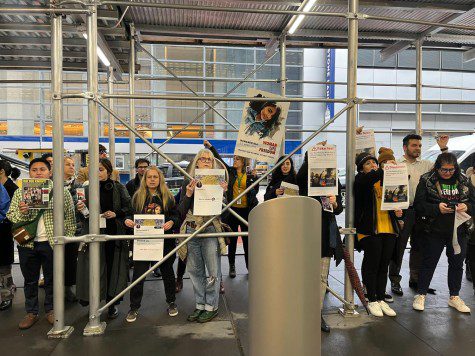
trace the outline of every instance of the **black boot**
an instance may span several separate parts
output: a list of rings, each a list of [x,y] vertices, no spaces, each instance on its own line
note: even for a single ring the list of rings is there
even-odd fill
[[[231,278],[235,278],[236,276],[236,274],[235,265],[230,265],[229,273],[229,277]]]
[[[328,324],[326,323],[322,315],[321,317],[321,331],[327,333],[329,333],[331,329],[330,328]]]
[[[470,268],[468,264],[466,266],[466,279],[471,282],[473,282],[473,280]]]

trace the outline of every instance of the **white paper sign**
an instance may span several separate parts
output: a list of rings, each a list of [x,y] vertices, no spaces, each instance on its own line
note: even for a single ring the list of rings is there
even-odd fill
[[[164,239],[138,239],[134,240],[133,255],[133,261],[159,261],[163,258],[164,248]],[[134,215],[134,235],[160,235],[164,234],[163,226],[165,222],[165,218],[164,215],[158,214],[144,214],[140,215]]]
[[[338,195],[337,174],[337,153],[335,145],[314,145],[308,152],[308,196],[319,196]]]
[[[360,153],[364,152],[368,153],[375,157],[376,152],[374,130],[368,130],[366,131],[362,131],[361,133],[356,135],[355,145],[356,153],[355,159]]]
[[[225,180],[225,169],[195,169],[195,179],[197,183],[194,194],[194,200],[193,215],[206,216],[219,215],[222,209],[223,189],[219,184]]]
[[[381,200],[382,198],[381,210],[394,210],[407,209],[409,206],[409,186],[407,165],[403,163],[394,165],[386,164],[384,166],[384,180]]]
[[[455,212],[454,227],[453,232],[452,243],[454,250],[454,254],[460,254],[461,252],[461,248],[458,242],[458,237],[457,231],[458,227],[467,221],[471,219],[470,215],[464,212]]]
[[[285,182],[282,182],[280,186],[280,188],[284,188],[284,192],[282,196],[299,196],[299,186],[297,185]]]
[[[102,217],[100,217],[100,229],[105,229],[107,227],[106,224],[106,218]]]
[[[239,131],[234,154],[264,162],[275,163],[280,155],[281,147],[284,138],[285,126],[290,105],[288,102],[278,102],[282,97],[274,94],[252,88],[247,91],[247,97],[260,97],[269,98],[269,101],[255,101],[247,102],[244,107]]]

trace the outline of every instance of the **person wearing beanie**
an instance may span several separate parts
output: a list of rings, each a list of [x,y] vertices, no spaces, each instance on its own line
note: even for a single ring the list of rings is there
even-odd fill
[[[381,210],[383,180],[383,168],[377,163],[395,163],[394,156],[392,150],[387,148],[380,148],[378,159],[369,153],[363,152],[358,155],[355,162],[358,172],[355,178],[354,187],[355,209],[355,225],[357,233],[358,244],[364,252],[362,267],[362,278],[367,291],[368,307],[371,314],[378,317],[386,316],[395,316],[396,312],[385,302],[389,263],[393,254],[399,229],[397,218],[402,216],[402,211],[385,211]]]

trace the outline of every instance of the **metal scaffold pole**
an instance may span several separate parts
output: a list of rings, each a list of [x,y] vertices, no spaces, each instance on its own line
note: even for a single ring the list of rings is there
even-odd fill
[[[280,54],[280,93],[282,97],[286,97],[286,79],[287,81],[286,74],[286,37],[287,36],[283,35],[280,38],[279,42]],[[285,155],[285,130],[282,145],[282,150],[281,155]]]
[[[64,175],[63,154],[64,140],[63,133],[62,110],[62,103],[61,99],[62,89],[63,53],[62,28],[62,16],[56,14],[52,16],[51,41],[52,50],[51,67],[52,95],[53,144],[53,175],[55,178],[53,181],[53,212],[54,218],[53,233],[55,237],[64,235],[64,186],[63,179]],[[72,333],[73,329],[71,326],[65,326],[65,319],[64,321],[65,310],[64,291],[65,279],[64,269],[65,265],[65,244],[55,244],[53,251],[53,264],[54,268],[53,281],[53,296],[54,314],[55,318],[53,327],[48,333],[48,338],[66,338]]]
[[[109,157],[113,165],[115,166],[115,158],[116,154],[115,149],[115,118],[109,114],[109,129],[108,133],[109,139]],[[113,66],[109,66],[108,71],[108,91],[111,95],[114,90],[114,82],[113,73],[114,69]],[[113,110],[114,108],[114,102],[113,104],[114,99],[110,98],[108,103],[110,108]]]
[[[422,100],[422,57],[423,55],[422,50],[422,46],[423,40],[417,40],[416,43],[416,100]],[[422,135],[422,103],[418,103],[416,106],[416,116],[415,129],[417,134]]]
[[[348,172],[346,179],[346,193],[345,222],[346,228],[354,228],[354,200],[353,193],[354,173],[355,145],[355,140],[357,116],[357,108],[355,104],[354,106],[350,107],[347,113],[346,142],[346,172]],[[351,16],[348,20],[348,58],[347,79],[348,83],[347,90],[347,97],[349,102],[354,101],[357,97],[357,68],[358,46],[358,18],[355,16]],[[351,304],[344,304],[342,311],[343,314],[348,316],[357,314],[354,308],[354,297],[352,285],[351,285],[348,272],[345,272],[345,283],[344,298]],[[354,235],[347,235],[346,240],[346,248],[350,255],[351,260],[354,261]],[[358,14],[359,0],[348,0],[349,14]]]
[[[133,25],[131,25],[130,51],[129,68],[129,94],[133,95],[135,92],[135,77],[136,59],[135,36],[135,29]],[[134,178],[135,171],[134,167],[136,151],[135,140],[136,136],[131,130],[129,133],[129,163],[130,179]],[[131,99],[129,103],[129,114],[130,118],[129,121],[131,126],[135,128],[135,100]]]
[[[88,101],[88,126],[89,182],[89,197],[99,197],[99,177],[98,173],[99,159],[99,137],[98,114],[98,105],[96,101],[98,90],[98,67],[97,44],[97,3],[93,0],[88,5],[90,12],[87,16],[87,69],[88,93],[87,97]],[[90,242],[88,247],[89,251],[89,321],[85,328],[83,333],[85,336],[100,335],[104,333],[106,325],[105,323],[101,323],[100,318],[96,317],[96,312],[100,306],[100,242]],[[100,212],[99,199],[94,198],[88,200],[89,216],[89,234],[100,234],[99,222]]]

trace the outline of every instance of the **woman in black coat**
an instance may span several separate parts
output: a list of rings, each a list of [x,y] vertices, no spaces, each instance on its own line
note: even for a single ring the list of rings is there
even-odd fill
[[[264,197],[265,201],[276,198],[283,195],[284,191],[281,187],[281,183],[284,182],[292,184],[297,184],[297,179],[294,164],[292,158],[288,158],[272,173],[272,177],[270,182],[267,187]],[[278,162],[284,158],[286,156],[281,156],[278,160]]]
[[[235,199],[238,195],[250,186],[257,179],[256,175],[247,173],[246,168],[248,165],[248,159],[240,156],[233,156],[233,166],[228,166],[224,161],[217,151],[208,141],[204,141],[204,146],[212,151],[215,157],[225,165],[229,175],[229,183],[227,193],[227,201],[230,202]],[[257,194],[259,187],[257,186],[249,191],[248,193],[234,204],[232,208],[237,214],[247,221],[251,210],[258,205]],[[230,237],[230,243],[228,247],[229,274],[230,278],[236,278],[235,261],[235,257],[238,237]],[[239,225],[242,231],[248,231],[247,226],[230,213],[224,222],[228,224],[233,232],[238,232]],[[246,268],[248,268],[248,240],[247,236],[242,236],[243,245],[245,254],[245,260]]]

